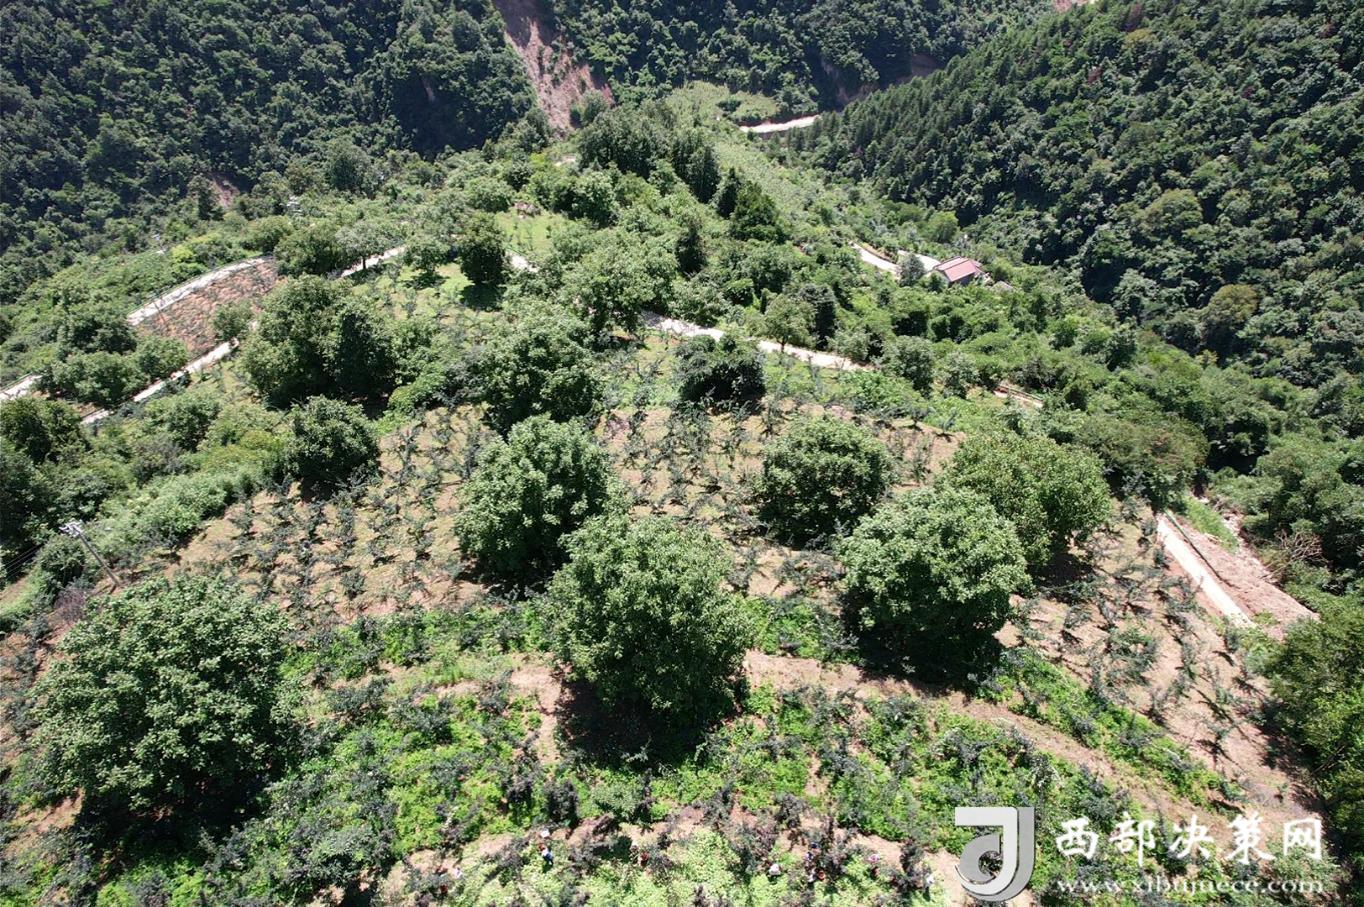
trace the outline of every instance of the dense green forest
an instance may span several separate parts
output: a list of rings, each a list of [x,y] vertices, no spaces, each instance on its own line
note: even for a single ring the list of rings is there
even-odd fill
[[[842,175],[870,177],[891,196],[953,210],[974,236],[1019,250],[1032,260],[1073,266],[1090,295],[1184,349],[1248,363],[1256,374],[1324,388],[1359,409],[1358,377],[1364,370],[1364,197],[1364,117],[1358,100],[1364,83],[1364,10],[1350,2],[1200,2],[1147,0],[1101,3],[1012,32],[953,62],[943,74],[878,93],[793,139]]]
[[[557,0],[551,5],[562,28],[587,61],[606,74],[622,97],[647,96],[694,79],[710,79],[737,89],[771,94],[786,113],[804,113],[842,103],[863,89],[892,84],[935,65],[986,39],[1003,26],[1033,19],[1051,8],[1044,0],[843,0],[711,3],[694,0],[654,0],[644,3],[626,3],[619,0]]]
[[[0,304],[11,303],[30,282],[68,260],[72,249],[156,247],[154,233],[177,208],[210,210],[218,187],[248,188],[265,179],[288,186],[283,195],[302,192],[315,174],[306,164],[323,156],[329,141],[348,139],[381,159],[357,175],[372,180],[386,150],[468,148],[496,135],[534,106],[523,67],[504,38],[502,21],[489,2],[453,4],[414,0],[384,0],[359,6],[285,0],[234,0],[212,3],[106,3],[83,0],[45,0],[0,8],[0,136]]]

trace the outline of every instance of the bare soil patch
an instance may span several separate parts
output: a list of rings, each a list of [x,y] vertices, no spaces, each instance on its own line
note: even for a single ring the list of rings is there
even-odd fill
[[[1185,539],[1240,606],[1253,616],[1268,622],[1267,632],[1280,639],[1285,629],[1298,620],[1315,619],[1315,613],[1277,586],[1270,571],[1254,554],[1246,543],[1234,552],[1226,550],[1217,540],[1193,527],[1187,522],[1176,518],[1175,522]]]
[[[538,0],[494,0],[506,24],[508,38],[523,62],[542,109],[554,127],[565,131],[571,128],[571,111],[583,96],[592,90],[600,93],[610,102],[613,98],[606,80],[591,72],[588,66],[575,61],[562,36],[552,27],[549,13]]]
[[[193,291],[164,310],[150,316],[137,325],[137,329],[144,333],[167,337],[185,342],[192,360],[216,346],[219,342],[212,329],[212,316],[220,306],[244,300],[254,302],[261,299],[278,283],[279,275],[273,261],[264,259],[247,268],[236,271]]]

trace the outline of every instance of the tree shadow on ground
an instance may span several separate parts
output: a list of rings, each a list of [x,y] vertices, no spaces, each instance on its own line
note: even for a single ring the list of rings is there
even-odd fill
[[[737,714],[737,703],[743,701],[743,681],[736,681],[734,695],[729,703],[718,703],[699,715],[660,715],[640,706],[612,707],[603,702],[588,682],[570,680],[564,683],[556,708],[561,735],[566,744],[583,760],[603,766],[629,766],[636,768],[659,765],[676,766],[695,754],[710,732],[723,721]]]
[[[149,864],[169,865],[182,860],[201,861],[207,857],[215,841],[221,841],[245,820],[257,812],[268,780],[264,777],[242,783],[232,790],[225,789],[185,799],[174,805],[137,813],[108,802],[82,800],[70,827],[75,841],[91,845],[106,858],[101,871],[106,878],[116,874],[117,868]]]
[[[417,271],[408,279],[408,285],[412,288],[418,291],[432,289],[439,286],[445,282],[446,278],[434,271],[427,272]]]
[[[496,311],[501,307],[502,289],[498,287],[474,284],[469,284],[461,289],[458,295],[460,304],[475,311]]]
[[[1067,549],[1054,554],[1049,562],[1034,571],[1034,577],[1038,586],[1050,593],[1053,590],[1071,590],[1102,575],[1097,569],[1092,553],[1082,549]]]
[[[975,695],[1000,662],[1005,650],[1002,644],[991,634],[980,632],[956,635],[931,634],[927,633],[907,634],[913,641],[907,644],[903,640],[871,632],[860,626],[853,616],[844,612],[844,630],[854,640],[868,679],[899,679],[908,681],[933,693],[944,694],[954,691]]]

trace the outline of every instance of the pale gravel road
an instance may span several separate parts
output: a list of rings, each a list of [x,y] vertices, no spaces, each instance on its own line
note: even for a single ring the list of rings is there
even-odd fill
[[[784,132],[794,129],[805,128],[811,125],[818,119],[818,115],[810,115],[783,121],[769,121],[748,126],[739,126],[740,131],[751,134],[768,134]]]
[[[1166,514],[1160,514],[1157,519],[1157,536],[1165,550],[1193,581],[1197,591],[1232,623],[1241,626],[1253,626],[1252,618],[1230,595],[1199,554],[1192,548]]]

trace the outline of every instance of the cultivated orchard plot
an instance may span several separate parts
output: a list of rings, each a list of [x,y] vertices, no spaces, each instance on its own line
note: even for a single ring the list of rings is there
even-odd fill
[[[984,10],[927,4],[777,5],[741,14],[668,2],[645,11],[507,0],[468,9],[382,0],[345,30],[332,10],[178,10],[8,10],[17,148],[0,195],[0,429],[0,902],[102,904],[958,904],[997,868],[983,814],[1018,845],[1032,903],[1077,904],[1094,884],[1114,903],[1290,905],[1301,891],[1353,892],[1358,808],[1359,402],[1349,173],[1358,22],[1337,9],[1185,10],[1183,0],[1062,10],[1014,0]],[[1153,98],[1199,98],[1197,127],[1150,133],[1148,119],[1183,122]],[[1214,49],[1275,63],[1269,82],[1212,63]],[[212,364],[131,394],[214,342]],[[114,98],[89,73],[147,72]],[[1119,114],[1095,122],[1069,109],[1080,102]],[[974,102],[986,71],[1004,101]],[[1213,72],[1196,86],[1170,60]],[[774,94],[735,94],[699,76]],[[1007,166],[975,166],[1013,147]]]

